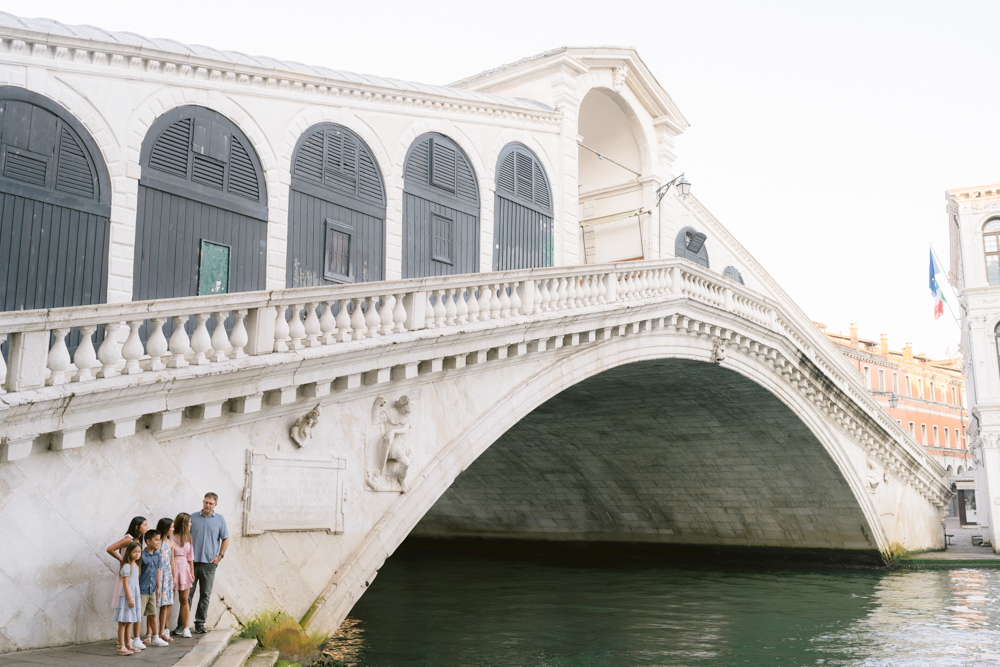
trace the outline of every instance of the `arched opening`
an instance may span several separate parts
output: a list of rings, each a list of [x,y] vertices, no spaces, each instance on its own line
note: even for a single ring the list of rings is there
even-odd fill
[[[145,135],[140,156],[141,172],[138,195],[133,298],[139,300],[263,290],[266,278],[267,196],[263,173],[258,156],[248,138],[235,124],[217,112],[198,106],[184,106],[169,111],[156,120]]]
[[[494,207],[494,238],[493,269],[498,271],[553,266],[553,207],[551,190],[546,172],[535,154],[522,144],[516,142],[507,145],[501,152],[497,162]]]
[[[723,272],[723,276],[740,284],[741,285],[745,285],[741,272],[737,268],[733,266],[727,266]]]
[[[415,139],[407,154],[404,166],[402,278],[409,278],[479,272],[480,226],[480,203],[477,177],[467,156],[455,142],[441,134],[427,133]]]
[[[640,144],[623,100],[609,91],[594,88],[584,98],[580,106],[579,124],[580,144],[578,149],[580,209],[582,256],[586,257],[586,263],[600,263],[643,258],[648,241],[640,224],[643,196],[640,178],[644,170]]]
[[[692,227],[685,227],[680,230],[675,238],[675,256],[687,259],[707,268],[709,268],[709,259],[706,244],[707,236],[703,233],[696,230]]]
[[[369,147],[356,133],[340,125],[326,123],[310,127],[298,141],[292,159],[289,205],[286,287],[292,287],[383,280],[385,276],[385,222],[386,200],[383,176]]]
[[[20,88],[3,86],[0,90],[0,311],[8,311],[86,305],[107,302],[110,235],[109,223],[111,191],[108,171],[98,147],[87,130],[63,107],[44,97]]]
[[[965,468],[961,465],[959,465],[956,470],[956,474],[961,475],[965,472]]]
[[[738,373],[709,363],[678,358],[627,364],[589,378],[550,399],[512,427],[463,472],[416,526],[413,536],[578,541],[647,542],[671,544],[814,548],[858,551],[877,561],[877,548],[864,513],[848,482],[816,436],[785,403],[754,381]]]

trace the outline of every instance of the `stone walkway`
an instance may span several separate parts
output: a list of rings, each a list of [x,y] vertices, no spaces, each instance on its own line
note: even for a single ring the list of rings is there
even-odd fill
[[[995,560],[1000,561],[1000,555],[994,553],[991,547],[973,546],[972,541],[972,535],[982,535],[983,531],[977,527],[963,528],[959,526],[959,518],[949,516],[946,520],[946,533],[953,535],[952,544],[947,546],[947,550],[914,554],[911,558],[925,560]]]
[[[128,656],[118,656],[116,640],[46,649],[0,654],[0,667],[103,667],[127,665],[141,665],[145,667],[208,667],[228,644],[234,630],[225,629],[212,631],[205,635],[195,635],[189,640],[177,636],[168,648],[149,647],[139,653]]]

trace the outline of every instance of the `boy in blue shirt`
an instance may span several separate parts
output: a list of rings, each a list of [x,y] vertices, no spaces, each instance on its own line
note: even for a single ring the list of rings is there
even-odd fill
[[[163,564],[159,551],[162,541],[160,533],[153,528],[144,534],[145,548],[142,553],[139,579],[142,615],[146,616],[147,632],[145,642],[153,646],[165,647],[169,644],[159,636],[158,608],[155,603],[160,592],[158,571]]]

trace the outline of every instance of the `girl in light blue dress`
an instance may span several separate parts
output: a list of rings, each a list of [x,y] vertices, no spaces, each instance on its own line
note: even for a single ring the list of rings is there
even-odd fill
[[[118,655],[129,655],[139,651],[130,647],[129,641],[131,624],[141,622],[141,611],[139,607],[140,595],[139,578],[142,548],[138,542],[132,542],[126,546],[119,573],[122,589],[114,612],[114,620],[118,622]]]

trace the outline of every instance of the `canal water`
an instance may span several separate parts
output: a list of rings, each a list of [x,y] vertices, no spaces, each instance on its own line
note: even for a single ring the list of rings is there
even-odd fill
[[[1000,653],[1000,571],[977,569],[906,571],[810,567],[782,568],[746,565],[681,563],[666,557],[624,562],[583,560],[570,553],[513,557],[483,553],[465,553],[449,548],[411,548],[405,544],[387,562],[329,645],[329,653],[357,667],[548,667],[662,665],[677,666],[852,665],[898,667],[970,665],[976,653]]]

